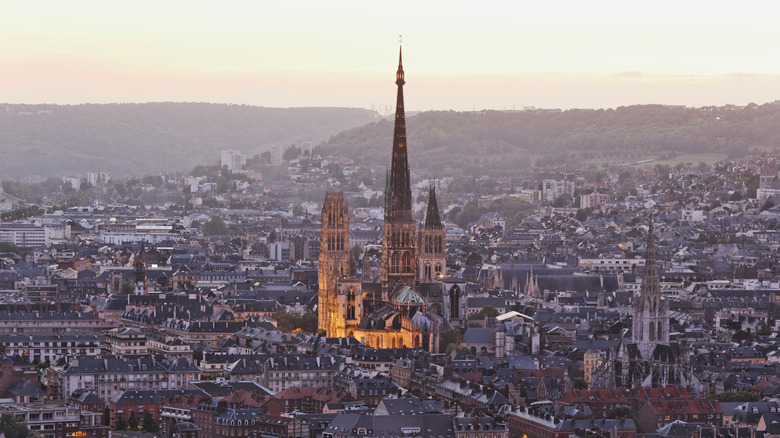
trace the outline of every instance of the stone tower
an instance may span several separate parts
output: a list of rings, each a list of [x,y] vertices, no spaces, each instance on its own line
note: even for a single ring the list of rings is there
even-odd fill
[[[649,358],[657,345],[669,345],[669,303],[661,297],[659,274],[656,261],[656,251],[652,219],[651,217],[648,233],[645,266],[639,296],[634,296],[632,329],[634,342],[637,346],[643,358]]]
[[[318,328],[326,332],[328,336],[334,336],[339,325],[343,328],[343,323],[346,318],[346,309],[339,308],[338,297],[342,279],[351,275],[351,249],[349,239],[349,219],[347,206],[342,192],[326,193],[321,218],[319,269],[318,312],[319,321]]]
[[[435,186],[432,184],[429,189],[429,194],[427,207],[425,215],[419,231],[419,260],[418,270],[420,283],[428,283],[440,281],[445,271],[446,262],[445,235],[445,228],[441,221],[439,211],[437,204]]]
[[[404,77],[401,54],[399,50],[399,63],[396,75],[397,97],[391,167],[385,195],[385,218],[382,243],[382,256],[380,270],[382,293],[382,301],[388,301],[390,293],[399,283],[414,287],[417,283],[417,241],[416,223],[412,218],[410,176],[407,153],[406,131],[403,93]]]

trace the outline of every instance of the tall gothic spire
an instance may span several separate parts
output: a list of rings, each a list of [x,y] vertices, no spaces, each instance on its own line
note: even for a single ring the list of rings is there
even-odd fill
[[[431,184],[429,188],[429,193],[427,207],[423,222],[423,229],[439,229],[443,228],[442,225],[438,207],[435,188],[435,184]]]
[[[397,96],[391,170],[390,175],[390,186],[389,213],[386,211],[386,217],[392,220],[411,220],[411,199],[410,178],[407,151],[405,116],[404,108],[403,87],[405,83],[401,51],[399,47],[399,66],[396,74]]]
[[[653,296],[660,296],[660,288],[659,277],[656,260],[656,249],[654,239],[653,219],[651,214],[648,232],[645,264],[640,294],[642,298]]]

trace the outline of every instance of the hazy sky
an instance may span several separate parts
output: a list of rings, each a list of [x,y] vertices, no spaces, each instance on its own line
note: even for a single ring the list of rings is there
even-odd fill
[[[519,109],[524,106],[597,108],[642,103],[706,105],[761,103],[780,99],[780,2],[686,0],[641,2],[620,0],[392,1],[354,0],[150,1],[4,0],[0,6],[0,103],[44,103],[202,101],[278,106],[325,106],[374,107],[382,112],[394,106],[394,75],[397,64],[398,34],[403,34],[407,110]]]

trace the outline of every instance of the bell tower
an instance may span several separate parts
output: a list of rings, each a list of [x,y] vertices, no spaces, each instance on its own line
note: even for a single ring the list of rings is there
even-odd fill
[[[351,251],[349,239],[349,219],[347,206],[342,192],[326,193],[321,216],[321,231],[320,238],[318,307],[318,328],[325,331],[327,336],[336,336],[338,326],[342,321],[342,332],[347,310],[340,307],[338,298],[340,285],[342,279],[351,275]]]

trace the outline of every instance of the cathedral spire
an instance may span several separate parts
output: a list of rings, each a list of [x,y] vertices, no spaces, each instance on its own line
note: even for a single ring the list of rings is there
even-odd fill
[[[431,184],[429,188],[429,193],[427,207],[423,222],[423,229],[441,229],[442,225],[436,197],[435,184]]]
[[[656,257],[656,248],[654,238],[653,216],[651,215],[650,217],[646,247],[646,257],[643,275],[640,295],[641,297],[660,296],[660,285]]]
[[[397,94],[392,159],[390,177],[389,213],[385,212],[387,218],[397,220],[411,220],[411,198],[410,177],[407,152],[406,132],[403,89],[405,82],[402,61],[402,54],[399,47],[399,66],[396,74]]]

